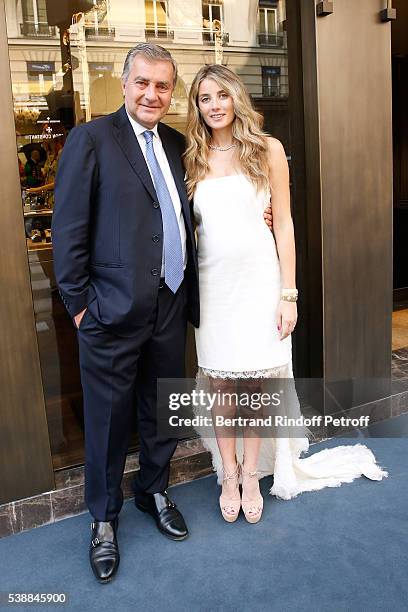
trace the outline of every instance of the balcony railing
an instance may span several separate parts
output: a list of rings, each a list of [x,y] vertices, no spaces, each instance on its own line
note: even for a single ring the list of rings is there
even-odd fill
[[[216,37],[216,33],[214,31],[204,30],[203,33],[203,42],[205,42],[208,44],[215,44]],[[222,44],[223,46],[228,44],[229,42],[229,33],[223,33],[221,39]]]
[[[104,26],[96,28],[93,26],[85,26],[85,36],[87,40],[110,40],[114,39],[115,35],[115,28],[109,27]]]
[[[51,38],[55,37],[56,33],[56,26],[50,26],[45,22],[30,22],[26,21],[20,24],[20,31],[21,35],[26,37],[33,38]]]
[[[283,47],[284,43],[284,38],[283,34],[272,34],[258,33],[258,44],[263,47]]]
[[[276,85],[263,85],[262,88],[262,96],[265,97],[279,97],[280,95],[280,86]]]
[[[157,39],[174,40],[174,31],[169,29],[165,27],[158,27],[154,28],[150,27],[145,29],[145,34],[146,40],[159,40]]]

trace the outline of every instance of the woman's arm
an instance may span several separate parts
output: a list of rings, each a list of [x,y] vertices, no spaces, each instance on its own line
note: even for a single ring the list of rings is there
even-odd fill
[[[296,259],[294,230],[290,206],[289,169],[284,148],[280,141],[274,138],[268,138],[269,180],[270,184],[273,227],[280,264],[281,274],[281,288],[296,289]],[[296,302],[291,302],[280,300],[278,325],[281,331],[281,340],[293,331],[297,319],[297,311]]]

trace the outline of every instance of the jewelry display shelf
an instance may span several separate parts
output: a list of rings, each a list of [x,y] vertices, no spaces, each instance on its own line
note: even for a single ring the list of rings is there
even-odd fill
[[[29,206],[24,206],[23,209],[24,213],[24,217],[39,216],[51,216],[53,212],[52,209],[42,208],[37,210],[33,209]]]
[[[38,242],[32,242],[30,238],[26,238],[27,247],[28,251],[32,251],[48,249],[52,250],[52,242],[44,242],[46,241]]]

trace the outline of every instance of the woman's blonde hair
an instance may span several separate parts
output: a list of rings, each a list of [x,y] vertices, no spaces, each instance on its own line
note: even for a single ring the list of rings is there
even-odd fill
[[[233,138],[238,141],[238,149],[240,164],[242,171],[254,184],[258,191],[269,188],[268,174],[269,172],[267,154],[267,135],[262,131],[263,119],[262,115],[253,109],[249,96],[241,79],[231,70],[224,66],[215,64],[203,66],[198,72],[194,79],[190,90],[186,134],[187,145],[184,157],[187,177],[186,184],[189,198],[193,196],[197,183],[204,178],[209,169],[208,158],[211,130],[204,121],[201,115],[198,104],[198,93],[201,82],[207,78],[213,79],[221,89],[231,96],[233,101],[235,116],[232,126]]]

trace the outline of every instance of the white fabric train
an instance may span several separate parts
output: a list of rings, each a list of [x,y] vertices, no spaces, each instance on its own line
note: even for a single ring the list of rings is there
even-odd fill
[[[359,443],[334,447],[321,450],[308,457],[300,457],[309,450],[309,431],[305,427],[299,437],[290,437],[262,438],[258,464],[259,478],[274,474],[274,481],[269,493],[280,499],[287,500],[292,499],[302,492],[319,490],[326,487],[337,487],[344,483],[349,483],[359,477],[364,476],[371,480],[381,480],[389,474],[378,465],[372,451],[364,445]],[[199,433],[205,447],[211,453],[213,466],[217,474],[218,484],[222,483],[222,461],[215,435],[209,435],[209,430],[197,425],[196,430]],[[209,378],[199,369],[197,376],[197,390],[210,391]],[[293,401],[289,409],[291,417],[301,415],[299,401],[296,392],[292,395]],[[242,437],[237,436],[236,443],[237,460],[242,463],[243,457],[243,442]],[[292,366],[289,364],[281,369],[280,378],[293,378]],[[206,407],[199,406],[194,409],[195,416],[205,415]]]

